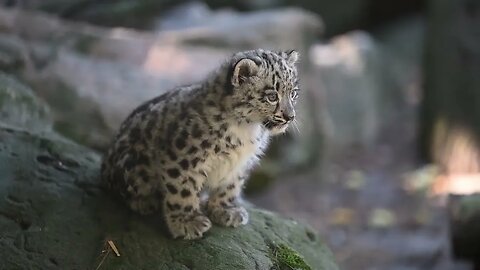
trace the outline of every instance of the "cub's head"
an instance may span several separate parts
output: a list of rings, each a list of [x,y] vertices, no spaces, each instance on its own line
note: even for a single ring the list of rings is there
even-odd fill
[[[297,99],[299,90],[297,69],[295,65],[299,56],[295,50],[284,52],[275,52],[258,49],[256,50],[238,53],[235,55],[230,63],[230,79],[231,87],[230,91],[233,109],[242,117],[244,117],[250,121],[261,123],[274,134],[282,133],[295,118],[295,106]]]

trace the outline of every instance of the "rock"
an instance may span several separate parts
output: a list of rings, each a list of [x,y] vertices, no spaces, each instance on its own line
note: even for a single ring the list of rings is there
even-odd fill
[[[378,49],[374,40],[366,32],[354,32],[335,38],[327,45],[317,45],[312,48],[312,60],[316,66],[325,90],[325,102],[331,121],[330,129],[332,141],[337,145],[350,145],[357,143],[369,144],[378,132],[379,126],[379,111],[378,102],[380,88],[377,84],[380,69]]]
[[[101,1],[69,0],[9,0],[1,2],[3,6],[34,10],[39,10],[61,16],[66,19],[84,21],[105,26],[120,26],[148,30],[154,29],[156,19],[181,5],[196,2],[205,5],[204,3],[215,9],[228,7],[243,11],[263,10],[286,7],[296,7],[313,12],[322,16],[325,20],[327,35],[331,36],[351,30],[379,25],[406,14],[422,10],[424,0],[399,0],[386,2],[375,0],[341,0],[337,1],[321,0],[316,1],[304,0],[236,0],[232,1],[210,0],[201,1],[149,0],[105,0]]]
[[[13,0],[9,0],[1,3],[1,5],[12,8],[12,7],[33,10],[39,10],[55,14],[65,18],[87,21],[93,23],[112,26],[116,25],[132,27],[148,28],[154,18],[164,10],[178,2],[174,0],[104,0],[100,2],[95,1],[73,0],[23,0],[19,1]]]
[[[446,0],[444,1],[429,1],[429,15],[428,19],[429,29],[426,40],[425,73],[425,91],[421,106],[420,145],[423,158],[427,161],[433,162],[439,165],[441,170],[447,174],[478,174],[480,170],[480,147],[478,140],[480,133],[480,76],[480,38],[478,30],[480,26],[480,2],[468,0]]]
[[[19,44],[18,38],[13,37],[6,39],[2,37],[0,40],[0,70],[5,72],[14,71],[24,66],[24,60],[20,50],[15,46]]]
[[[411,112],[417,110],[420,103],[422,88],[422,75],[423,77],[422,59],[424,50],[426,26],[426,22],[424,18],[419,16],[410,16],[393,23],[376,29],[372,34],[378,45],[380,53],[380,60],[381,68],[379,82],[381,88],[380,95],[380,113],[383,127],[386,123],[399,122],[398,118],[407,119],[412,124],[416,125],[417,119],[416,114]]]
[[[309,227],[292,220],[283,219],[275,214],[260,209],[250,208],[251,220],[248,225],[236,229],[215,227],[201,240],[195,241],[173,240],[165,237],[160,220],[154,217],[140,217],[127,210],[125,206],[105,193],[99,185],[99,156],[90,150],[54,135],[40,135],[20,129],[0,127],[0,229],[2,233],[0,240],[0,251],[3,269],[95,269],[101,265],[100,269],[164,269],[168,270],[197,269],[202,270],[221,269],[279,269],[288,265],[309,269],[338,269],[330,252],[318,235]],[[111,239],[121,255],[117,258],[107,244]]]
[[[323,34],[323,24],[319,17],[310,12],[296,8],[289,8],[241,13],[230,10],[211,11],[204,5],[195,2],[176,8],[170,15],[158,20],[157,24],[160,31],[165,31],[164,37],[174,36],[184,44],[205,45],[215,47],[227,48],[231,50],[245,50],[260,47],[270,49],[283,49],[294,48],[302,52],[306,52],[311,44]],[[190,16],[193,12],[197,16]]]
[[[154,35],[128,30],[97,28],[92,26],[63,21],[40,14],[21,11],[0,10],[0,27],[4,33],[0,38],[0,52],[11,53],[28,58],[19,57],[16,61],[23,64],[12,70],[26,79],[38,95],[48,102],[54,112],[56,130],[82,144],[101,150],[105,149],[123,119],[137,106],[147,100],[163,93],[178,85],[194,82],[204,78],[209,72],[219,65],[228,54],[225,50],[188,46],[169,41],[158,40]],[[54,38],[52,32],[57,34]],[[35,27],[42,24],[41,28]]]
[[[172,71],[178,66],[172,65],[170,71],[163,71],[165,64],[161,61],[155,68],[162,69],[163,74],[157,76],[149,74],[142,69],[125,64],[86,57],[70,51],[59,52],[42,71],[42,75],[35,74],[28,77],[31,85],[41,97],[47,100],[56,114],[56,130],[78,142],[100,150],[105,148],[123,120],[133,109],[145,101],[161,94],[178,85],[181,80],[185,81],[204,73],[212,65],[212,60],[204,62],[206,70],[200,70],[181,77],[190,67],[182,67],[181,65],[189,65],[196,60],[202,62],[201,50],[193,50],[186,53],[170,46],[161,48],[157,46],[161,52],[153,56],[168,61],[171,56],[165,55],[168,51],[172,52],[180,59],[186,59],[185,63],[180,63],[175,75]],[[217,54],[211,52],[211,57]],[[85,125],[91,128],[85,129]]]
[[[423,0],[399,0],[386,2],[374,0],[341,0],[337,1],[321,0],[314,1],[308,0],[238,0],[231,1],[210,0],[205,0],[209,5],[216,8],[220,7],[231,6],[241,10],[250,10],[274,8],[285,6],[295,6],[319,14],[324,19],[326,27],[326,36],[332,36],[356,29],[360,29],[379,25],[383,25],[393,19],[422,9],[423,4]]]
[[[326,28],[326,34],[329,36],[357,28],[367,19],[367,14],[369,7],[369,1],[361,0],[363,1],[354,0],[326,1],[325,0],[319,1],[308,1],[304,0],[298,1],[292,1],[288,0],[288,5],[297,5],[311,11],[321,15],[325,22]]]
[[[315,83],[325,95],[318,98],[316,103],[321,105],[316,107],[316,114],[325,117],[327,140],[327,145],[333,149],[343,149],[355,146],[368,147],[378,138],[382,130],[396,122],[399,115],[404,114],[407,108],[415,107],[419,100],[414,97],[420,88],[420,54],[423,42],[423,23],[421,19],[413,17],[377,31],[372,35],[362,31],[355,31],[336,37],[329,42],[312,46],[310,56],[315,69],[313,76]],[[399,44],[398,40],[407,36],[410,40],[407,44]]]
[[[51,130],[52,123],[51,114],[48,106],[33,93],[31,89],[17,81],[14,77],[0,72],[0,118],[3,124],[19,126],[39,131],[46,131]]]
[[[310,12],[295,8],[286,8],[268,11],[241,13],[230,11],[223,11],[213,12],[201,6],[192,6],[193,9],[205,9],[204,14],[197,20],[189,19],[189,12],[177,13],[175,18],[168,17],[165,22],[157,20],[159,32],[155,34],[126,28],[104,28],[76,22],[66,21],[41,13],[9,9],[0,9],[0,20],[1,32],[14,33],[27,40],[48,42],[59,47],[79,50],[85,54],[106,57],[111,56],[115,59],[129,60],[129,63],[142,64],[149,48],[157,44],[182,45],[194,45],[217,49],[222,46],[230,52],[260,47],[268,49],[288,50],[293,48],[303,52],[307,50],[310,44],[322,34],[323,26],[321,19],[316,15]],[[167,27],[161,28],[164,23]]]

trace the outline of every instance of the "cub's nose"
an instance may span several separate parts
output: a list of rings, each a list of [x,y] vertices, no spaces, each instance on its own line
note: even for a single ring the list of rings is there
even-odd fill
[[[283,118],[288,122],[292,121],[293,119],[294,121],[295,115],[294,113],[293,113],[283,113]]]

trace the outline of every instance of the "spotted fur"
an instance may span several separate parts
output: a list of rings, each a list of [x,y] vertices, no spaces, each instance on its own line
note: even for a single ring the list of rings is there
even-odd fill
[[[111,190],[120,195],[131,209],[142,214],[147,214],[160,210],[173,237],[188,239],[200,238],[211,226],[211,221],[220,225],[236,227],[248,222],[248,212],[239,204],[239,196],[249,171],[257,162],[267,146],[270,135],[283,133],[295,116],[294,106],[298,90],[297,70],[295,66],[298,56],[297,51],[275,52],[259,49],[237,53],[202,83],[178,88],[144,103],[133,111],[122,124],[118,133],[102,164],[102,178]],[[201,191],[208,191],[209,197],[204,212],[200,207],[200,195]]]

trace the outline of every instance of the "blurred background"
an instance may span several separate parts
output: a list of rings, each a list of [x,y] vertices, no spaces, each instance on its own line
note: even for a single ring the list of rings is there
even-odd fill
[[[28,103],[46,102],[55,121],[53,128],[65,136],[100,152],[104,151],[120,123],[132,109],[141,103],[176,86],[201,80],[233,52],[255,48],[276,49],[298,49],[301,53],[300,67],[302,90],[298,106],[300,127],[274,139],[267,156],[253,174],[245,191],[247,199],[257,205],[309,223],[323,235],[342,269],[383,269],[406,270],[429,269],[480,269],[480,196],[474,194],[480,190],[480,1],[476,0],[256,0],[219,1],[128,0],[1,0],[0,13],[0,85],[17,80],[34,89],[35,97],[7,91],[0,97],[2,118],[18,120]]]

